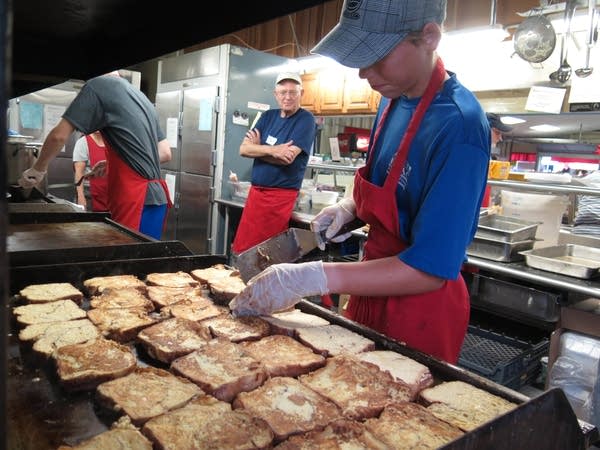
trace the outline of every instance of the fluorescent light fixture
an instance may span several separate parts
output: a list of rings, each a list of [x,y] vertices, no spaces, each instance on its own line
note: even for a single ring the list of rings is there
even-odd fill
[[[305,73],[313,71],[316,69],[327,68],[331,68],[335,67],[339,68],[343,67],[338,62],[331,58],[316,54],[308,56],[299,58],[296,59],[301,71]]]
[[[500,120],[501,120],[502,123],[509,125],[513,125],[523,123],[527,121],[524,119],[519,118],[511,116],[502,116]]]
[[[442,42],[445,40],[450,41],[454,41],[460,39],[472,39],[485,40],[485,42],[500,42],[509,37],[509,33],[499,24],[494,25],[490,25],[466,28],[465,29],[455,30],[443,33]]]
[[[551,132],[560,130],[560,127],[555,126],[547,124],[543,124],[539,125],[536,125],[529,128],[533,130],[540,132]]]
[[[576,12],[571,21],[571,32],[585,31],[589,29],[590,23],[590,19],[587,11],[582,11],[580,12]],[[550,20],[556,34],[564,34],[566,30],[565,29],[565,21],[564,17]]]

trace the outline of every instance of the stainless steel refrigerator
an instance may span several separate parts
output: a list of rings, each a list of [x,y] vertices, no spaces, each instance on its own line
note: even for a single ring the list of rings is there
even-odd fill
[[[180,240],[195,253],[225,253],[217,237],[223,227],[222,220],[217,213],[215,198],[230,197],[229,172],[235,172],[240,180],[250,180],[252,160],[239,156],[239,146],[245,133],[261,111],[277,106],[273,96],[274,83],[277,73],[290,69],[291,59],[226,44],[190,53],[169,57],[159,61],[156,106],[162,126],[170,143],[174,158],[162,167],[163,176],[169,186],[174,207],[169,211],[164,238]]]

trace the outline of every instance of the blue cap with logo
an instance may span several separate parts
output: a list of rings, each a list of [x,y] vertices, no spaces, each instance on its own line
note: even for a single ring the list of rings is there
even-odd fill
[[[345,0],[339,22],[310,52],[329,57],[348,67],[359,68],[368,67],[383,58],[411,32],[421,31],[425,24],[432,22],[442,24],[446,16],[446,0]]]

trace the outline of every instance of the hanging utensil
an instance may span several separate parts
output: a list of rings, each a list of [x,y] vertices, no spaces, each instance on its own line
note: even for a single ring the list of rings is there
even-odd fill
[[[556,33],[550,21],[544,16],[540,10],[538,14],[531,15],[521,22],[517,28],[513,36],[513,46],[516,54],[524,60],[531,63],[540,63],[549,58],[555,49],[556,41]]]
[[[567,0],[565,7],[565,15],[564,19],[565,25],[565,31],[562,36],[561,45],[560,66],[556,71],[551,73],[549,77],[551,81],[554,81],[564,85],[570,78],[572,73],[572,69],[567,60],[568,48],[568,44],[571,38],[571,24],[575,11],[577,3],[577,0]]]
[[[593,72],[593,68],[589,64],[590,58],[591,48],[594,47],[597,40],[598,35],[597,24],[597,12],[595,9],[595,0],[588,0],[588,12],[589,22],[588,39],[586,43],[586,54],[585,67],[577,69],[575,72],[577,76],[583,78],[589,76]]]

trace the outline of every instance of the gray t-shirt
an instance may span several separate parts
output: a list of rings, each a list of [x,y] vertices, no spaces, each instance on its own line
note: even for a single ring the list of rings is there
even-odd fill
[[[77,129],[87,135],[99,129],[104,138],[132,169],[146,179],[160,179],[161,175],[158,148],[158,142],[165,138],[159,124],[158,116],[153,105],[144,94],[122,78],[104,75],[89,80],[63,114],[63,118],[67,120]],[[150,205],[159,205],[167,203],[166,193],[158,183],[149,183],[145,204]]]

